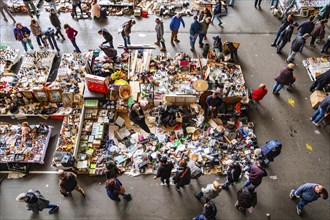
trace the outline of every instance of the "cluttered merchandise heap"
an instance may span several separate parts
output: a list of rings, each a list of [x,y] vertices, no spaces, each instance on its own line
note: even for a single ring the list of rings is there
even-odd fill
[[[246,165],[254,161],[257,156],[254,151],[258,147],[253,124],[247,117],[249,99],[242,70],[236,62],[238,43],[234,54],[212,51],[203,58],[193,58],[183,52],[172,55],[163,53],[154,55],[151,49],[130,50],[118,56],[113,48],[103,48],[83,53],[63,54],[58,70],[52,71],[53,51],[43,51],[27,53],[17,74],[13,73],[9,63],[15,64],[17,51],[6,47],[1,50],[2,56],[7,56],[6,63],[2,64],[1,86],[1,115],[14,116],[37,116],[63,120],[53,159],[53,166],[62,169],[75,168],[80,174],[104,175],[108,161],[113,160],[121,171],[133,176],[156,173],[159,158],[166,155],[177,167],[181,159],[192,161],[203,170],[204,174],[216,173],[225,174],[227,160],[232,159]],[[33,126],[23,123],[19,128],[13,130],[14,125],[1,125],[1,162],[25,163],[24,161],[43,161],[52,127],[44,124]],[[208,101],[209,97],[221,100],[217,108],[211,111]],[[40,150],[32,155],[33,149],[34,143],[40,146]],[[25,134],[36,127],[36,133]],[[25,141],[16,141],[24,136]],[[38,132],[44,134],[35,136]]]

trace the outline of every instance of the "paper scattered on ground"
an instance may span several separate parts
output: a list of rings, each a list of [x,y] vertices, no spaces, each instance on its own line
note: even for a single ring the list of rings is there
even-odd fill
[[[319,135],[320,133],[320,131],[318,130],[314,130],[314,133]]]
[[[293,107],[295,107],[295,101],[293,99],[289,98],[288,101],[289,104]]]
[[[277,180],[278,179],[276,175],[272,176],[269,176],[269,178],[273,180]]]
[[[311,145],[307,143],[306,144],[306,148],[310,151],[314,150],[313,149]]]

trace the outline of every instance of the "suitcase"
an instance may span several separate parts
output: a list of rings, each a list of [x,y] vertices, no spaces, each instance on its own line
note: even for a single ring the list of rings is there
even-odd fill
[[[229,5],[230,6],[234,6],[234,4],[235,0],[229,0],[228,6]]]

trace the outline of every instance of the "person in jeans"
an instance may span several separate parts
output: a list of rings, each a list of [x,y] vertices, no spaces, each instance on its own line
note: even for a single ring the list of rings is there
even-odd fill
[[[41,33],[42,33],[41,27],[40,26],[36,19],[32,18],[30,24],[30,28],[32,33],[36,38],[38,44],[40,48],[44,48],[42,47],[42,43],[43,43],[45,47],[47,45],[42,41],[41,37],[42,37]]]
[[[200,23],[198,21],[198,17],[196,16],[194,16],[194,20],[190,27],[190,38],[189,36],[190,42],[190,49],[193,53],[195,50],[195,44],[200,28]]]
[[[57,38],[62,37],[62,40],[65,40],[65,38],[61,31],[61,23],[59,19],[55,9],[51,8],[49,17],[51,24],[55,27],[56,31],[55,34]]]
[[[201,188],[201,191],[197,193],[195,193],[195,197],[199,200],[204,196],[207,204],[210,200],[215,198],[219,196],[219,194],[222,190],[220,183],[214,180],[212,184],[208,184],[205,188]]]
[[[238,182],[239,179],[241,174],[241,167],[239,163],[232,160],[229,160],[225,162],[228,166],[227,173],[227,181],[223,184],[221,188],[224,189],[229,189],[229,186],[234,183],[237,182]]]
[[[204,44],[203,43],[203,39],[206,38],[207,31],[209,27],[210,22],[211,24],[211,19],[212,18],[208,17],[204,19],[203,22],[200,23],[199,36],[199,44],[200,48],[202,48]]]
[[[55,37],[55,30],[53,28],[49,27],[46,30],[42,31],[41,36],[42,34],[42,40],[46,46],[47,48],[48,46],[47,40],[48,41],[50,46],[52,49],[52,50],[56,49],[59,53],[60,49],[58,47]]]
[[[328,199],[328,193],[327,191],[322,185],[314,183],[306,183],[296,188],[298,189],[293,189],[291,190],[289,195],[290,199],[295,200],[293,199],[299,198],[299,201],[296,207],[297,214],[300,215],[302,214],[303,207],[309,203],[310,203],[316,200],[321,197],[324,199]]]
[[[218,26],[221,26],[222,24],[222,22],[220,18],[222,10],[222,2],[219,0],[218,0],[215,7],[214,6],[213,15],[211,21],[212,25],[214,20],[216,17],[219,22]]]
[[[165,41],[163,35],[164,37],[164,27],[163,22],[160,18],[156,18],[155,21],[156,25],[155,28],[157,40],[156,42],[153,42],[158,46],[162,45],[161,46],[160,52],[161,51],[163,52],[166,51]]]
[[[323,53],[328,53],[328,51],[330,47],[330,36],[329,34],[326,42],[322,48],[320,52]]]
[[[293,24],[293,18],[291,14],[289,14],[286,19],[285,17],[284,19],[283,19],[279,28],[276,34],[274,41],[274,42],[270,45],[275,47],[277,44],[277,42],[281,34],[289,25]]]
[[[8,21],[4,12],[5,11],[13,21],[15,24],[16,22],[16,21],[11,13],[8,9],[8,6],[6,2],[3,1],[5,0],[0,0],[0,11],[3,17],[3,19],[5,22],[9,22]]]
[[[257,203],[257,194],[254,190],[254,188],[251,184],[249,187],[243,187],[237,191],[237,200],[235,204],[235,206],[238,210],[243,212],[244,214],[246,211],[246,209],[248,209],[252,207],[255,207]]]
[[[28,210],[32,211],[35,214],[39,214],[39,212],[46,208],[50,209],[48,214],[52,214],[56,212],[59,208],[59,206],[55,204],[50,204],[49,200],[45,199],[38,190],[32,189],[31,189],[27,191],[29,192],[23,193],[21,193],[21,194],[17,196],[16,200],[20,202],[25,202]]]
[[[317,110],[315,112],[310,119],[315,126],[319,126],[319,121],[323,118],[325,114],[329,114],[330,112],[330,95],[328,95],[321,103]]]
[[[174,16],[173,16],[170,22],[171,38],[171,42],[172,46],[176,46],[174,45],[174,41],[178,43],[181,41],[177,39],[179,38],[177,37],[180,26],[181,23],[184,29],[185,27],[185,23],[183,19],[182,18],[180,13],[178,13]]]
[[[286,62],[291,62],[294,58],[298,52],[302,53],[302,51],[306,42],[306,41],[310,36],[311,35],[307,33],[302,36],[300,36],[298,35],[294,40],[291,45],[291,50],[289,55],[287,59],[286,58]]]
[[[275,84],[273,88],[273,94],[275,95],[279,95],[279,91],[283,88],[284,85],[292,85],[295,81],[296,78],[295,78],[293,74],[294,69],[294,65],[293,63],[289,63],[286,68],[282,69],[279,75],[275,79]]]
[[[314,27],[314,21],[313,23],[314,16],[310,16],[309,19],[303,22],[299,25],[297,29],[299,32],[298,31],[298,36],[302,36],[308,33],[309,34],[313,31]]]
[[[160,161],[160,165],[157,171],[157,175],[153,178],[156,179],[160,177],[161,183],[161,185],[165,185],[166,184],[168,188],[170,186],[170,182],[171,172],[174,167],[172,163],[173,162],[168,162],[167,157],[163,156],[165,157],[161,157],[159,161]]]
[[[76,37],[78,33],[78,31],[77,31],[71,27],[69,26],[71,25],[65,24],[64,23],[64,28],[66,32],[67,36],[70,40],[75,49],[75,52],[80,53],[82,52],[80,50],[76,43]]]
[[[288,42],[292,42],[291,41],[292,34],[294,30],[294,27],[298,25],[297,22],[294,22],[291,26],[291,23],[280,35],[279,39],[277,41],[277,49],[276,53],[278,54],[282,54],[281,50],[283,49]]]
[[[130,37],[131,30],[132,26],[136,23],[134,19],[132,19],[130,20],[123,25],[123,29],[121,33],[122,36],[124,41],[124,46],[127,51],[128,45],[130,45],[131,44]]]
[[[72,172],[65,171],[60,169],[59,171],[58,169],[58,173],[60,180],[59,179],[60,192],[64,197],[68,197],[68,193],[70,193],[74,190],[78,191],[82,196],[84,199],[86,195],[84,191],[79,185],[76,179],[77,177],[77,175]]]
[[[318,37],[321,36],[322,32],[324,32],[325,26],[327,20],[321,20],[317,22],[314,27],[313,31],[311,33],[311,39],[310,46],[315,47],[315,42]]]
[[[267,176],[268,175],[266,170],[265,170],[263,166],[263,162],[260,160],[258,160],[250,166],[249,167],[247,171],[248,171],[248,178],[244,184],[244,187],[247,187],[252,184],[254,189],[254,190],[261,184],[263,177]]]
[[[27,46],[28,44],[32,51],[34,48],[32,44],[32,42],[30,38],[30,33],[31,33],[30,29],[29,29],[21,24],[22,23],[18,23],[17,22],[16,27],[14,30],[14,35],[16,40],[21,42],[24,48],[25,52],[29,51],[28,50]]]
[[[23,0],[23,2],[26,7],[31,18],[33,17],[33,14],[37,14],[35,15],[37,16],[41,15],[39,13],[39,11],[34,4],[33,0]]]
[[[77,12],[77,6],[80,10],[80,14],[81,12],[80,17],[84,16],[83,15],[83,10],[81,4],[81,0],[72,0],[72,11],[73,17],[77,17],[76,18],[78,17]]]

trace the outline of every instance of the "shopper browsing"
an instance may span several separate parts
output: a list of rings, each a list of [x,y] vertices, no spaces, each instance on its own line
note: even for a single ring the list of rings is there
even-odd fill
[[[70,40],[75,49],[75,52],[80,53],[82,52],[80,50],[76,43],[76,37],[78,33],[78,31],[77,31],[71,27],[67,24],[64,24],[64,28],[66,32],[67,36]]]
[[[29,45],[30,49],[33,50],[34,48],[32,44],[32,42],[30,38],[30,33],[31,33],[30,29],[29,29],[21,24],[22,23],[18,23],[17,22],[16,27],[14,30],[14,35],[16,40],[22,43],[23,47],[24,47],[24,51],[27,52],[28,50],[27,45]]]
[[[204,196],[207,204],[210,200],[215,198],[219,196],[219,194],[222,190],[219,182],[215,181],[214,180],[212,184],[208,184],[205,188],[201,188],[201,191],[197,193],[195,193],[195,197],[199,200]]]
[[[65,40],[65,38],[61,31],[61,23],[59,19],[55,9],[51,8],[49,17],[51,24],[55,27],[56,31],[55,34],[57,38],[59,38],[59,34],[62,38],[62,40]]]
[[[104,36],[102,37],[106,40],[100,44],[103,45],[108,43],[111,48],[114,48],[113,43],[113,37],[110,32],[106,29],[105,28],[101,28],[98,32],[99,35]]]
[[[42,47],[42,43],[43,43],[45,47],[47,45],[42,41],[41,37],[42,37],[41,33],[42,31],[40,26],[36,19],[32,18],[31,20],[30,27],[32,33],[36,38],[38,44],[40,48],[44,48]]]
[[[58,169],[58,173],[60,180],[59,179],[60,193],[65,197],[67,197],[69,193],[70,193],[75,190],[79,192],[82,196],[84,199],[86,197],[84,190],[81,188],[76,179],[77,177],[75,173],[66,171],[60,169],[59,171]]]
[[[132,19],[127,22],[123,24],[121,33],[122,37],[123,37],[125,50],[128,50],[128,45],[132,44],[131,43],[130,38],[131,30],[132,26],[136,24],[135,20],[133,19]]]
[[[181,23],[184,29],[185,27],[185,23],[183,19],[182,18],[181,13],[178,13],[174,16],[173,16],[170,22],[171,38],[171,42],[172,46],[176,46],[174,45],[174,41],[178,43],[181,41],[179,40],[178,39],[178,34],[180,26]]]

